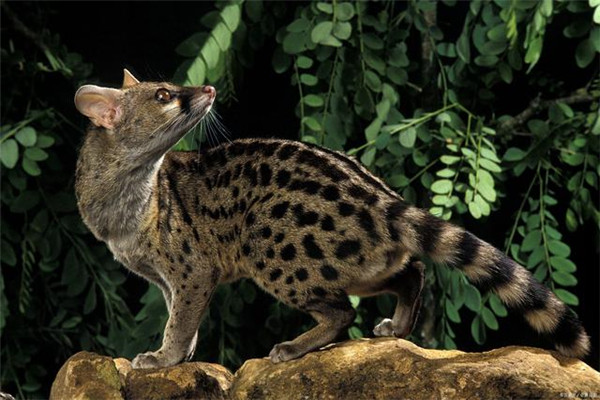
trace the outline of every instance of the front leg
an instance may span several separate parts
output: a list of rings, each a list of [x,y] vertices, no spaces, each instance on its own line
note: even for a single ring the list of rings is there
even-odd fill
[[[136,369],[153,368],[161,368],[171,366],[190,358],[193,354],[198,329],[202,318],[218,282],[220,271],[216,268],[211,271],[210,269],[197,268],[184,279],[174,279],[171,284],[173,296],[167,324],[164,333],[162,347],[158,350],[137,355],[132,362],[132,367]]]

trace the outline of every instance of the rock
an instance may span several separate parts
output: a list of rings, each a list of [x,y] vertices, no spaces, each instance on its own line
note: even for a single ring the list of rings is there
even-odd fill
[[[117,358],[113,360],[116,368],[119,374],[120,382],[122,387],[126,385],[126,377],[128,373],[132,370],[131,361],[128,360],[124,358]]]
[[[52,385],[50,396],[50,400],[62,400],[66,399],[77,400],[91,399],[122,400],[124,399],[121,389],[119,374],[111,357],[100,356],[93,353],[83,351],[75,354],[66,361],[59,371]]]
[[[234,375],[222,365],[199,362],[187,363],[163,369],[139,370],[132,370],[130,361],[122,358],[114,359],[87,352],[79,352],[67,360],[57,375],[51,389],[50,400],[80,400],[89,399],[118,400],[191,399],[226,399]]]
[[[274,364],[267,359],[248,360],[236,373],[230,392],[231,399],[409,399],[542,398],[556,398],[574,396],[578,393],[600,393],[600,374],[581,361],[564,357],[555,352],[525,347],[507,347],[483,353],[466,353],[459,351],[429,350],[420,348],[412,343],[401,339],[380,338],[357,340],[334,345],[289,362]]]
[[[470,399],[560,398],[591,397],[600,395],[600,374],[581,361],[562,356],[555,352],[525,347],[506,347],[482,353],[423,349],[405,340],[386,338],[356,340],[332,345],[296,360],[275,364],[266,358],[249,360],[233,375],[223,366],[203,362],[186,363],[164,369],[132,370],[130,361],[123,359],[113,359],[86,352],[80,352],[71,357],[60,370],[52,387],[50,400],[79,399],[125,399],[130,400],[179,399],[230,399],[234,400],[269,399]]]
[[[126,399],[133,400],[192,399],[220,400],[227,398],[227,394],[234,375],[222,365],[199,362],[192,362],[161,369],[133,370],[126,375]]]

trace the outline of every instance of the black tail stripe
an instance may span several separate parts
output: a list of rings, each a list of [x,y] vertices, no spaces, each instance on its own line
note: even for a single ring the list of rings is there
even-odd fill
[[[524,292],[521,303],[516,305],[509,305],[509,309],[514,311],[521,312],[536,310],[541,310],[546,308],[550,292],[548,288],[536,280],[533,276],[529,275],[527,287],[523,288]]]
[[[454,259],[449,262],[448,261],[448,265],[454,268],[460,268],[468,265],[472,263],[477,255],[478,251],[481,246],[481,241],[476,237],[467,231],[463,231]]]
[[[434,250],[436,245],[443,230],[444,225],[444,221],[434,216],[427,212],[425,212],[422,219],[417,223],[414,226],[417,233],[421,249],[424,254],[429,254]]]
[[[511,260],[502,253],[498,251],[497,260],[495,263],[481,267],[490,274],[486,277],[482,277],[477,281],[472,283],[481,291],[484,292],[493,291],[494,289],[498,289],[509,283],[513,280],[515,270],[518,266]]]
[[[548,334],[551,341],[557,345],[561,345],[565,347],[572,347],[577,341],[584,331],[581,323],[574,312],[569,307],[565,307],[563,314],[562,314],[556,327],[553,332]]]

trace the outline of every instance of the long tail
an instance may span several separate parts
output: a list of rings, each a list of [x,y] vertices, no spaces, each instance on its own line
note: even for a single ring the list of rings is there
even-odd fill
[[[540,283],[524,268],[497,249],[465,230],[435,217],[425,210],[411,206],[398,200],[387,207],[388,230],[392,239],[398,241],[413,254],[428,255],[435,263],[444,263],[463,272],[470,282],[482,291],[493,291],[510,311],[521,313],[529,325],[537,332],[548,339],[561,354],[572,357],[583,358],[589,351],[591,341],[574,312],[554,295],[547,287]]]

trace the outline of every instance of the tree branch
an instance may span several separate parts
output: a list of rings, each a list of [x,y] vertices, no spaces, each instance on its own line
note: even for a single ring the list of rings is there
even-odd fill
[[[37,34],[27,27],[17,16],[14,12],[8,5],[6,1],[2,1],[1,4],[2,11],[4,11],[11,21],[15,29],[29,39],[45,54],[49,50],[39,34]]]
[[[434,8],[423,12],[423,16],[427,31],[421,33],[421,75],[422,79],[421,86],[423,90],[421,98],[421,106],[426,110],[434,109],[436,105],[436,99],[439,98],[436,83],[436,71],[434,61],[434,43],[429,32],[429,29],[437,24],[437,5]]]
[[[539,95],[533,100],[532,100],[527,108],[517,115],[499,124],[498,129],[498,133],[506,133],[524,124],[534,115],[539,111],[547,109],[551,106],[558,103],[571,104],[587,103],[599,98],[598,96],[594,96],[592,95],[584,89],[579,89],[569,96],[550,100],[541,100],[541,95]]]

